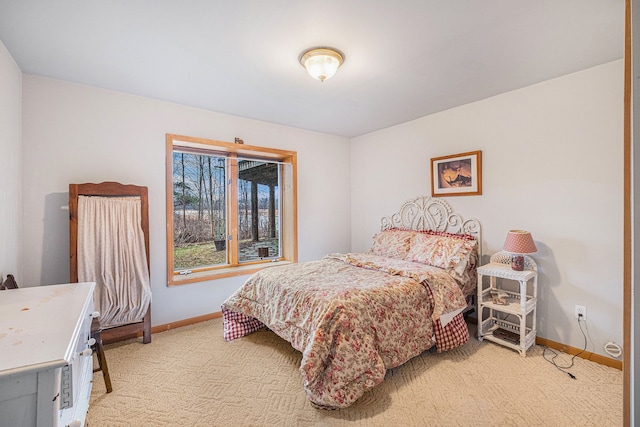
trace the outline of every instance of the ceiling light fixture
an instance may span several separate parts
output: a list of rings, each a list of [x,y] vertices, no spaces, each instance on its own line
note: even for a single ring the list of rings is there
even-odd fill
[[[302,65],[313,78],[323,81],[332,77],[344,61],[344,55],[336,49],[325,47],[313,48],[303,51],[299,57],[299,61]]]

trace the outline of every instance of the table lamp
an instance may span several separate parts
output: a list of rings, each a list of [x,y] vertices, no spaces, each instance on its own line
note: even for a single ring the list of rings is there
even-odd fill
[[[524,254],[527,254],[537,252],[537,248],[530,233],[524,230],[510,230],[503,246],[503,250],[512,254],[511,266],[513,270],[520,271],[524,270]]]

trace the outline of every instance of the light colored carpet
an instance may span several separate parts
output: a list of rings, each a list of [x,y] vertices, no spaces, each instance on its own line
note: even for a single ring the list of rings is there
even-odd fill
[[[571,371],[577,379],[572,379],[544,360],[541,347],[537,346],[523,358],[516,352],[492,343],[471,338],[464,346],[444,354],[426,352],[402,366],[389,371],[384,382],[368,392],[350,408],[334,411],[314,409],[307,400],[298,369],[302,355],[270,331],[263,330],[227,344],[222,340],[222,319],[217,319],[153,335],[152,343],[144,345],[138,340],[106,346],[106,353],[114,391],[106,395],[102,372],[95,373],[87,426],[428,426],[622,426],[622,372],[577,357]],[[562,353],[560,363],[568,364],[570,357]]]

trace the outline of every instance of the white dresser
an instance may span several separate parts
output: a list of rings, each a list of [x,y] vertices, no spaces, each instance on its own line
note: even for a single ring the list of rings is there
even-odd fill
[[[91,352],[90,330],[92,318],[98,314],[93,311],[94,282],[32,287],[0,291],[0,427],[17,427],[82,426],[85,422],[91,389],[93,370],[93,360]]]

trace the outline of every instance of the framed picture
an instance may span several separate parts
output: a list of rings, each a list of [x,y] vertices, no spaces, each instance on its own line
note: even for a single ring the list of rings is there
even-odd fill
[[[482,151],[475,151],[434,158],[431,159],[431,184],[432,196],[449,196],[478,195],[482,195],[481,156]]]

